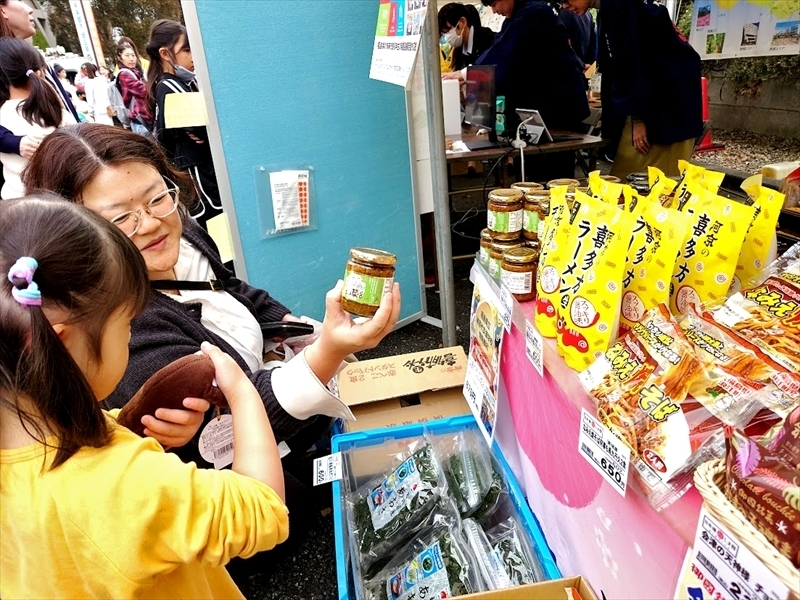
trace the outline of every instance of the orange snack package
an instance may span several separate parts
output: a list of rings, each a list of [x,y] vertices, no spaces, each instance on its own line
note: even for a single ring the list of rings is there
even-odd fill
[[[567,186],[559,186],[551,189],[550,204],[550,212],[543,227],[542,236],[540,240],[540,256],[536,279],[537,294],[534,317],[536,327],[543,337],[556,338],[556,304],[560,282],[562,266],[565,264],[570,225],[569,215],[566,198]]]
[[[689,304],[711,306],[723,303],[732,282],[738,256],[741,250],[748,224],[753,220],[754,208],[717,196],[696,183],[689,183],[686,188],[689,198],[682,205],[682,212],[691,215],[692,221],[690,233],[678,258],[673,274],[670,295],[670,307],[675,314],[685,313]]]
[[[556,308],[558,347],[569,367],[578,370],[584,369],[607,350],[612,339],[616,338],[622,289],[621,281],[624,270],[626,255],[635,221],[634,217],[615,206],[603,203],[577,191],[571,215],[571,228],[566,262],[562,270]]]

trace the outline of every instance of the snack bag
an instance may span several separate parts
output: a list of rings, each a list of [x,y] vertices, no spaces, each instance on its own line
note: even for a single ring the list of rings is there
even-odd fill
[[[796,567],[800,567],[800,471],[735,428],[726,428],[726,484],[724,490],[726,496],[742,513],[753,526],[763,534],[778,551],[792,561]],[[796,437],[793,442],[798,443]]]
[[[626,212],[633,212],[642,200],[643,200],[635,189],[628,185],[623,185],[622,191],[623,199],[623,207]]]
[[[537,294],[535,309],[535,325],[539,332],[545,337],[551,338],[556,337],[556,304],[560,282],[562,269],[568,258],[566,254],[570,228],[570,222],[566,198],[567,186],[557,186],[551,190],[550,213],[545,222],[542,240],[540,244],[540,258],[536,276]]]
[[[749,223],[753,219],[754,209],[716,195],[691,182],[686,188],[691,197],[682,204],[682,211],[692,216],[691,230],[678,259],[673,274],[670,295],[671,299],[670,306],[675,314],[686,312],[688,305],[713,305],[723,303],[732,281],[736,263]]]
[[[657,202],[665,206],[669,206],[675,189],[678,183],[664,174],[660,169],[653,167],[648,167],[648,177],[650,189],[648,199],[654,202]]]
[[[800,372],[800,244],[796,244],[781,256],[766,270],[767,279],[762,283],[741,291],[730,297],[723,306],[714,311],[714,319],[732,330],[740,336],[745,338],[774,360],[795,373]]]
[[[608,349],[610,343],[617,333],[625,259],[635,221],[634,217],[614,206],[601,203],[578,191],[571,215],[572,224],[567,261],[562,271],[557,308],[557,335],[559,352],[563,354],[567,365],[576,370],[582,370]]]
[[[678,254],[684,243],[690,229],[690,217],[673,209],[664,208],[659,203],[643,200],[635,208],[633,214],[636,218],[632,242],[628,250],[623,285],[620,322],[620,331],[623,335],[652,308],[662,303],[668,304],[670,283]]]
[[[776,249],[776,237],[775,232],[778,219],[785,197],[782,193],[761,186],[762,175],[756,175],[747,179],[742,183],[741,187],[748,195],[755,212],[738,259],[733,287],[737,291],[759,276],[767,265],[774,260]]]
[[[701,184],[709,191],[715,194],[717,194],[720,187],[724,179],[725,173],[714,171],[708,169],[704,169]]]
[[[622,191],[623,185],[619,183],[610,182],[601,178],[599,170],[591,172],[588,177],[589,183],[589,190],[593,198],[600,199],[609,204],[617,206],[622,196]]]
[[[698,184],[701,188],[704,168],[679,159],[678,164],[681,175],[677,184],[671,197],[663,203],[666,206],[680,210],[691,195],[691,191],[687,190],[690,184]]]

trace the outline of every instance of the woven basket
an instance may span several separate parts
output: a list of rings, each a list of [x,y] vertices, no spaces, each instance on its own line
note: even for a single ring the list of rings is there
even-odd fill
[[[790,560],[778,552],[762,533],[758,531],[728,499],[721,490],[725,480],[725,460],[719,459],[701,464],[696,470],[694,476],[694,483],[704,500],[706,509],[735,535],[739,541],[758,557],[790,590],[790,597],[794,600],[800,599],[800,571],[794,567]]]

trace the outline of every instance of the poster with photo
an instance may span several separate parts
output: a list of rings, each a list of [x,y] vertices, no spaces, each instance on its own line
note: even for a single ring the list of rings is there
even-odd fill
[[[690,42],[704,60],[754,56],[800,55],[800,0],[695,0]]]
[[[370,70],[370,78],[406,87],[415,61],[429,0],[380,0],[379,5],[378,18]]]

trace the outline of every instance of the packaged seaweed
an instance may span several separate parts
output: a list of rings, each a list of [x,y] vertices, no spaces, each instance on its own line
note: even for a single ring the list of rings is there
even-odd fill
[[[491,546],[499,555],[512,586],[528,584],[544,580],[543,570],[529,540],[527,533],[517,522],[516,518],[512,517],[497,525],[486,533]]]
[[[446,496],[447,488],[440,464],[433,447],[425,440],[417,449],[405,456],[400,464],[388,474],[378,476],[348,496],[348,507],[351,527],[352,547],[358,552],[359,562],[364,572],[410,538],[430,521],[433,513],[442,503],[442,497]]]
[[[491,467],[491,482],[487,491],[480,505],[472,512],[470,516],[477,521],[483,523],[492,516],[508,495],[508,490],[499,465],[493,456],[490,461]]]
[[[503,589],[512,586],[512,582],[506,571],[505,566],[498,550],[492,547],[482,527],[473,519],[465,519],[462,523],[462,532],[467,543],[476,559],[476,563],[483,580],[485,587],[489,590]]]
[[[431,436],[430,440],[436,449],[448,484],[448,491],[462,517],[470,516],[483,502],[492,484],[492,476],[491,455],[483,439],[479,439],[479,435],[475,429],[468,429],[452,434]]]
[[[434,599],[455,597],[484,590],[475,558],[461,536],[458,525],[453,523],[440,522],[424,530],[419,536],[396,553],[396,557],[378,574],[364,583],[364,597],[368,600],[410,600],[414,598],[427,598]]]

